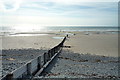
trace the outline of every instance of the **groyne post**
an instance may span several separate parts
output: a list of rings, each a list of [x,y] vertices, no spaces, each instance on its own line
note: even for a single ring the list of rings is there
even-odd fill
[[[38,57],[32,60],[23,66],[16,70],[4,76],[1,80],[13,80],[13,78],[25,78],[23,77],[27,78],[26,77],[30,79],[31,78],[36,75],[39,75],[50,63],[56,56],[57,54],[58,56],[58,53],[62,50],[64,42],[65,42],[66,38],[67,37],[65,37],[62,42],[53,48],[48,51],[49,52],[42,54],[44,55],[41,55]]]
[[[38,62],[38,69],[42,68],[41,67],[41,56],[40,56],[37,58]]]
[[[32,76],[31,67],[31,62],[27,64],[27,74],[28,76]]]
[[[13,74],[11,73],[9,74],[7,74],[6,79],[7,80],[13,80]]]

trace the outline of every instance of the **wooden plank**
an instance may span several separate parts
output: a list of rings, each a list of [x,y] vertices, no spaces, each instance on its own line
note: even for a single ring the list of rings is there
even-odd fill
[[[38,70],[42,67],[41,62],[41,56],[40,56],[37,58],[38,62]]]
[[[32,75],[31,68],[31,62],[27,64],[27,75],[31,75],[30,76]]]
[[[5,79],[10,80],[12,80],[14,78],[21,78],[26,75],[31,76],[32,76],[32,73],[37,70],[40,70],[37,72],[38,73],[34,75],[37,76],[49,65],[49,64],[57,55],[57,54],[61,52],[63,45],[66,39],[66,37],[65,37],[62,42],[50,50],[49,49],[48,53],[44,53],[43,55],[38,57],[39,58],[35,58],[35,59],[28,62],[28,63],[14,71],[9,74],[8,74],[1,79],[3,80],[7,80]]]
[[[19,76],[23,76],[21,75],[27,71],[27,66],[25,65],[21,67],[13,72],[12,71],[13,77],[14,78],[19,78],[17,77],[22,78]]]
[[[38,61],[36,57],[35,59],[31,61],[31,73],[33,73],[37,71],[38,65]]]
[[[39,76],[43,71],[49,64],[60,52],[61,50],[57,53],[55,53],[55,54],[43,67],[33,76]]]

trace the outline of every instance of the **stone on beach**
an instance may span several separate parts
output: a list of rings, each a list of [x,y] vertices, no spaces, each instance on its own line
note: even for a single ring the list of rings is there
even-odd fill
[[[75,36],[71,35],[68,36],[71,37],[67,39],[69,40],[66,40],[65,46],[67,46],[62,52],[45,71],[46,71],[45,75],[43,78],[47,77],[52,78],[95,78],[93,77],[98,78],[112,78],[117,77],[118,79],[118,70],[117,65],[119,62],[117,58],[117,35],[113,34],[94,34],[86,36],[84,33],[80,32],[76,32],[75,34],[77,34]],[[33,59],[42,53],[46,52],[47,51],[52,47],[59,43],[62,39],[54,39],[53,37],[57,36],[55,35],[57,34],[51,34],[53,35],[42,36],[44,37],[36,36],[38,37],[33,36],[25,37],[4,37],[3,40],[3,53],[3,75],[4,75],[18,68],[22,65],[23,65],[30,60]],[[64,36],[60,34],[61,35],[56,35],[59,37]],[[90,32],[89,32],[90,34],[92,33]]]

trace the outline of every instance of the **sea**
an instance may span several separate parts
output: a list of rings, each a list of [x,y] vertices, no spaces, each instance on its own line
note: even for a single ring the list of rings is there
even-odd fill
[[[10,34],[14,33],[12,34],[16,33],[27,32],[42,32],[57,31],[70,31],[68,32],[77,31],[82,31],[80,32],[85,31],[101,31],[101,32],[105,31],[109,31],[113,32],[118,33],[120,30],[118,27],[114,27],[113,25],[113,27],[105,26],[31,26],[33,27],[29,26],[31,27],[27,26],[23,26],[25,27],[19,26],[12,27],[10,26],[1,26],[0,28],[0,32],[2,36],[3,34],[2,33]]]

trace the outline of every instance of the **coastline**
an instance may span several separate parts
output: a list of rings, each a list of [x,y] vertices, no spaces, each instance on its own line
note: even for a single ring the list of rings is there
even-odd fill
[[[105,32],[97,31],[82,31],[84,32],[74,31],[70,32],[66,31],[55,32],[51,31],[53,32],[30,32],[18,33],[7,36],[2,36],[2,49],[30,49],[28,48],[39,49],[43,48],[45,49],[49,49],[53,47],[62,40],[64,36],[68,35],[70,38],[70,40],[66,42],[72,47],[71,51],[79,53],[83,53],[87,54],[87,53],[99,55],[110,56],[117,57],[118,55],[118,33],[113,31],[112,32],[110,31],[103,31]]]
[[[47,67],[41,75],[34,78],[42,79],[43,78],[47,79],[50,78],[50,79],[55,78],[76,78],[80,79],[87,78],[92,78],[92,79],[96,78],[109,79],[119,79],[120,77],[118,73],[119,72],[118,63],[119,65],[118,54],[118,34],[112,34],[107,32],[102,33],[94,32],[87,32],[87,35],[86,32],[74,32],[73,35],[69,35],[67,40],[64,45],[67,46],[71,46],[69,47],[64,47],[63,50],[55,59],[51,64],[51,65]],[[103,54],[100,54],[101,53]]]
[[[77,35],[72,36],[71,35],[69,41],[68,41],[65,43],[71,45],[71,48],[69,50],[74,52],[77,53],[82,53],[87,54],[87,53],[96,55],[107,56],[118,57],[118,35],[117,33],[105,32],[100,32],[102,33],[98,32],[83,32],[79,33],[79,32],[75,34]]]
[[[116,58],[115,60],[117,59],[118,55],[118,47],[117,42],[118,34],[109,32],[101,32],[95,31],[93,32],[89,31],[85,32],[87,31],[81,32],[77,31],[73,32],[68,32],[62,31],[60,32],[56,32],[38,33],[29,33],[30,34],[48,34],[46,35],[41,35],[21,36],[3,36],[2,38],[2,42],[3,46],[2,47],[3,51],[7,50],[5,51],[7,52],[2,54],[3,58],[3,63],[2,61],[4,67],[3,68],[3,75],[4,75],[9,72],[13,70],[18,68],[19,67],[24,64],[31,59],[35,58],[38,54],[39,55],[45,51],[49,50],[51,48],[56,45],[60,42],[61,42],[62,38],[63,37],[68,34],[68,38],[69,37],[65,44],[65,46],[70,46],[71,48],[66,49],[69,50],[71,52],[78,53],[79,55],[83,54],[85,55],[87,54],[106,57]],[[73,55],[75,54],[69,53]],[[25,33],[25,34],[29,34],[27,33]],[[29,56],[28,57],[28,58],[25,57]],[[27,51],[28,53],[25,52]],[[21,55],[20,57],[18,56]],[[19,34],[21,34],[20,32]],[[23,32],[22,34],[24,34]],[[14,54],[14,58],[13,56]]]

